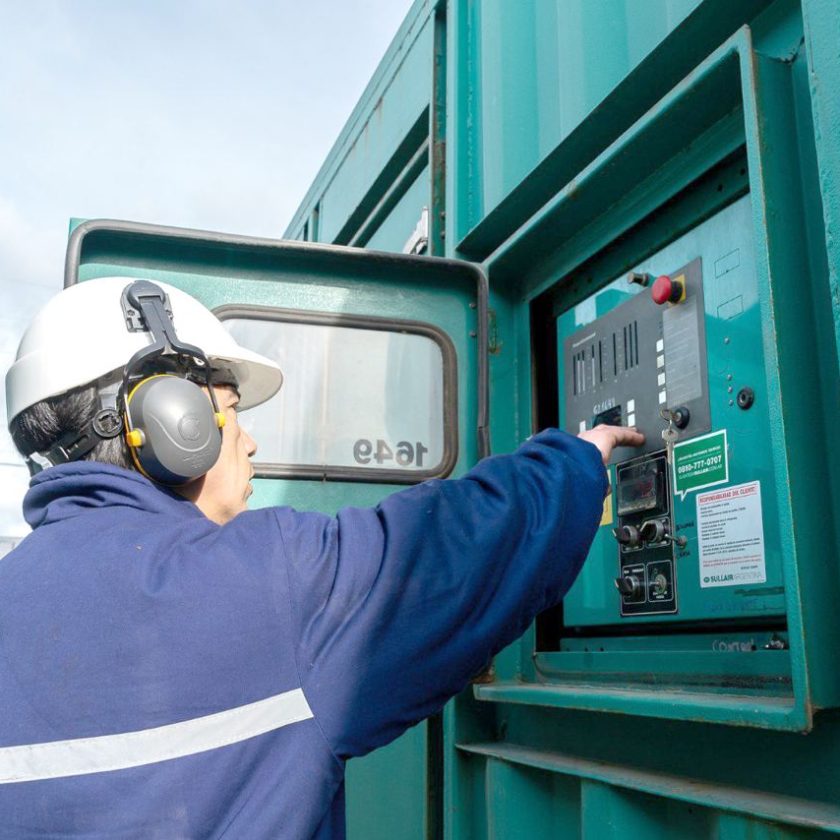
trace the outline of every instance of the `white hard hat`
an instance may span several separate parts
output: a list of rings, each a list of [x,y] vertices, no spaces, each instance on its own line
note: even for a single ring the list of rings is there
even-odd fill
[[[6,375],[7,418],[9,423],[23,410],[43,400],[96,381],[123,368],[135,352],[153,343],[150,332],[129,332],[122,312],[121,297],[124,289],[139,278],[125,277],[104,277],[79,283],[61,291],[42,308],[23,335],[15,361]],[[214,367],[229,369],[237,379],[241,410],[267,401],[281,387],[283,376],[277,364],[263,356],[240,346],[214,315],[201,303],[185,292],[155,280],[156,284],[168,294],[175,329],[179,340],[202,349]]]

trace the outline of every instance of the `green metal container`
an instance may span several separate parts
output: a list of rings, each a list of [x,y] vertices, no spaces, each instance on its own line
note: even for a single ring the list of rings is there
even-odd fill
[[[491,285],[489,338],[492,450],[506,451],[544,424],[569,425],[565,342],[648,288],[626,283],[627,272],[664,274],[699,257],[703,294],[704,376],[713,457],[721,457],[727,473],[673,487],[673,523],[686,542],[673,553],[677,602],[665,611],[625,617],[614,585],[619,569],[615,506],[607,510],[587,564],[560,611],[541,617],[526,636],[497,659],[493,680],[475,686],[445,710],[443,832],[450,837],[796,837],[840,830],[840,731],[837,719],[838,488],[830,441],[838,406],[837,186],[840,181],[838,78],[840,71],[840,6],[819,0],[547,2],[418,2],[286,234],[299,238],[312,212],[334,203],[334,173],[355,169],[359,192],[342,198],[355,209],[402,191],[400,175],[379,180],[386,167],[429,162],[414,209],[430,208],[432,252],[483,263]],[[746,536],[763,538],[763,568],[749,572],[743,585],[710,585],[713,565],[700,551],[698,497],[758,484],[761,498],[732,515],[752,522]],[[423,72],[411,71],[420,100],[389,100],[405,106],[389,126],[402,125],[401,139],[361,166],[346,153],[363,135],[368,143],[381,137],[375,107],[406,81],[397,61],[407,51],[425,53]],[[689,468],[701,444],[676,449],[676,467]],[[408,225],[387,244],[400,250],[412,232]],[[351,242],[352,210],[335,227]],[[744,410],[737,397],[747,387],[754,401]],[[351,819],[354,836],[376,836]],[[320,241],[337,241],[322,228]]]

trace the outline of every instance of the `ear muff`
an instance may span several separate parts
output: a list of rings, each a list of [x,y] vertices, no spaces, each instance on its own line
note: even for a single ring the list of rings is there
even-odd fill
[[[214,407],[207,395],[197,384],[177,376],[166,374],[160,374],[143,379],[134,386],[125,400],[126,440],[138,470],[152,480],[167,485],[182,485],[206,473],[217,461],[221,448],[221,428],[224,424],[224,414],[214,411]]]

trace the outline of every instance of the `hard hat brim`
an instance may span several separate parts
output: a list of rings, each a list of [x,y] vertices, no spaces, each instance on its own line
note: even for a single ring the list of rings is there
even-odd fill
[[[246,410],[266,402],[278,392],[283,382],[283,374],[274,362],[261,355],[240,346],[236,358],[221,356],[210,356],[211,365],[230,368],[237,380],[240,399],[237,410]]]

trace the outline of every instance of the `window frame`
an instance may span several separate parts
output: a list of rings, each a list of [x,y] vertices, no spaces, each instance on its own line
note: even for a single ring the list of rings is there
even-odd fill
[[[222,305],[211,310],[220,321],[238,319],[357,329],[424,336],[435,342],[441,350],[443,391],[443,452],[441,460],[434,468],[419,470],[277,463],[253,461],[256,478],[309,480],[408,485],[415,484],[434,478],[444,478],[451,474],[457,463],[459,447],[457,351],[450,337],[441,328],[426,322],[355,314],[326,312],[234,303]]]

